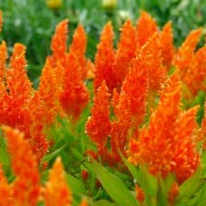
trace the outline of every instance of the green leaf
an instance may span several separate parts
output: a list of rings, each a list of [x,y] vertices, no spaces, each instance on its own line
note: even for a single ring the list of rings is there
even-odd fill
[[[10,168],[10,161],[9,156],[7,152],[6,144],[3,138],[3,137],[0,136],[0,163],[1,163],[3,168],[6,174],[9,170]]]
[[[94,206],[118,206],[118,204],[109,202],[106,200],[99,200],[101,201],[94,202],[90,205]]]
[[[69,187],[73,192],[74,194],[79,195],[86,195],[87,192],[84,185],[82,181],[78,179],[67,173],[66,174],[66,179],[68,183]]]
[[[202,183],[200,180],[201,175],[202,171],[201,168],[197,168],[196,172],[180,186],[180,188],[179,193],[180,191],[179,197],[178,197],[176,202],[187,202],[196,192],[200,187]]]
[[[120,153],[121,156],[125,164],[137,182],[143,190],[145,194],[146,198],[146,201],[148,205],[153,206],[151,205],[156,205],[156,198],[158,187],[157,179],[152,175],[149,173],[147,168],[145,167],[147,166],[140,166],[137,168],[133,165],[128,162],[124,156]]]
[[[42,162],[49,162],[52,158],[56,156],[64,149],[66,145],[65,145],[60,148],[56,150],[42,158]]]
[[[121,206],[137,206],[139,205],[137,201],[130,191],[127,189],[121,179],[111,173],[105,168],[95,161],[94,160],[93,167],[97,177],[101,183],[104,188],[112,199]]]

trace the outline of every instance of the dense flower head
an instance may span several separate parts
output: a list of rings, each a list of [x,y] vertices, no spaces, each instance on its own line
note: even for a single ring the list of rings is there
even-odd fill
[[[154,33],[158,31],[158,28],[156,22],[150,15],[150,14],[144,11],[141,11],[139,19],[137,25],[137,37],[138,43],[140,47],[144,45],[147,41]]]
[[[117,44],[116,59],[115,57],[114,67],[114,71],[116,75],[117,83],[116,87],[117,91],[120,91],[121,87],[122,84],[128,71],[132,60],[136,55],[137,46],[135,42],[136,42],[136,30],[134,26],[132,24],[131,20],[127,20],[122,27],[121,30],[120,38]]]
[[[173,63],[180,71],[180,75],[181,79],[184,79],[184,77],[193,58],[194,53],[198,42],[201,35],[202,29],[198,29],[191,31],[189,35],[188,35],[186,39],[181,46],[181,47],[178,48],[177,52],[174,57],[173,62]]]
[[[112,92],[115,87],[116,87],[117,83],[116,76],[113,65],[114,65],[115,57],[115,52],[113,46],[114,33],[113,28],[111,22],[108,22],[103,29],[102,34],[101,32],[100,42],[97,47],[97,52],[95,56],[95,65],[96,69],[95,73],[94,86],[96,90],[102,83],[105,80],[110,92]]]
[[[75,55],[77,59],[79,67],[81,68],[82,78],[84,80],[85,80],[87,72],[87,61],[85,55],[86,51],[87,39],[86,33],[82,25],[80,24],[79,24],[73,35],[73,38],[70,46],[69,51]]]
[[[75,123],[76,122],[87,105],[89,96],[86,86],[82,79],[80,66],[79,68],[77,60],[76,55],[72,54],[74,53],[69,53],[67,56],[66,60],[65,73],[62,89],[60,92],[59,100],[65,112],[73,123]]]
[[[111,128],[111,122],[109,116],[110,116],[109,99],[110,95],[107,88],[105,81],[103,81],[102,85],[99,87],[96,93],[94,100],[94,104],[91,110],[91,115],[88,119],[87,123],[86,124],[86,131],[87,133],[93,142],[94,141],[98,146],[99,147],[103,147],[106,145],[108,136]]]
[[[65,57],[67,49],[67,44],[68,26],[68,19],[66,19],[62,21],[57,25],[55,33],[52,39],[51,45],[52,55],[50,58],[51,61],[53,66],[57,66],[56,65],[58,61],[62,63],[62,65],[64,65]]]
[[[173,43],[173,36],[172,23],[170,22],[168,22],[163,28],[160,34],[161,49],[162,51],[163,65],[166,66],[167,70],[168,71],[169,71],[171,66],[172,60],[174,56],[175,52],[175,47]]]
[[[16,176],[16,178],[10,187],[11,196],[11,200],[15,206],[20,206],[25,205],[36,206],[39,197],[40,191],[40,187],[39,183],[40,179],[37,166],[37,162],[35,157],[32,152],[29,142],[25,141],[22,133],[18,130],[13,129],[9,127],[4,126],[3,128],[6,140],[7,140],[8,145],[8,149],[11,156],[11,162],[13,171]]]
[[[3,84],[3,79],[5,78],[5,74],[6,70],[5,69],[6,65],[7,53],[7,47],[5,42],[3,41],[0,45],[0,84]]]
[[[157,32],[153,34],[145,44],[140,51],[140,55],[142,55],[144,59],[145,66],[146,66],[148,70],[149,82],[149,91],[152,92],[157,92],[160,88],[166,77],[166,69],[163,65],[162,60],[162,54],[160,38],[159,32],[158,34]]]
[[[138,137],[131,139],[129,149],[129,160],[135,164],[148,164],[149,170],[152,174],[157,175],[160,173],[164,178],[169,172],[173,172],[176,174],[177,178],[180,183],[184,181],[194,173],[199,163],[199,157],[193,137],[197,128],[197,124],[195,119],[197,108],[192,109],[185,113],[182,112],[180,108],[180,94],[181,84],[177,72],[171,76],[162,92],[161,91],[160,101],[150,120],[148,128],[144,125]]]
[[[44,188],[43,193],[45,204],[45,206],[68,206],[72,204],[72,199],[71,192],[67,185],[66,180],[65,174],[62,163],[60,158],[61,157],[57,158],[49,174],[49,179]]]

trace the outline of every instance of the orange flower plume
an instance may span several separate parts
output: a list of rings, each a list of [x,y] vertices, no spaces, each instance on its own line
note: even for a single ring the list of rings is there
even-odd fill
[[[30,147],[29,142],[25,141],[23,137],[23,133],[19,132],[19,130],[16,130],[9,127],[4,126],[3,129],[6,138],[8,143],[8,148],[9,152],[11,155],[11,162],[13,171],[16,176],[16,178],[10,187],[11,194],[11,201],[14,203],[11,205],[20,206],[24,205],[27,206],[36,206],[39,197],[40,191],[40,187],[39,183],[40,179],[38,171],[36,159],[32,152],[31,148]]]
[[[82,77],[83,80],[85,80],[87,73],[87,69],[86,65],[87,61],[85,55],[86,51],[87,39],[86,33],[82,25],[80,24],[75,31],[73,37],[70,47],[69,51],[75,55],[77,59],[79,65],[81,69]]]
[[[57,158],[49,174],[49,179],[45,186],[43,194],[45,203],[45,206],[70,206],[72,202],[71,192],[68,187],[66,181],[65,173],[64,172],[62,163],[60,158]]]
[[[51,62],[47,59],[41,74],[40,79],[39,89],[38,89],[40,97],[42,100],[43,107],[47,110],[47,112],[45,117],[45,121],[47,124],[51,124],[54,120],[56,114],[58,110],[58,106],[59,90],[60,85],[59,85],[57,81],[56,70],[52,67]],[[62,68],[58,68],[59,71]]]
[[[194,54],[195,50],[196,47],[198,42],[201,35],[202,29],[198,29],[191,31],[189,35],[188,35],[186,39],[178,50],[175,56],[174,55],[173,63],[180,71],[180,76],[184,81],[184,77],[190,64]]]
[[[25,138],[30,140],[32,144],[34,151],[38,153],[37,156],[39,160],[44,156],[48,149],[48,145],[45,137],[43,133],[43,117],[44,115],[41,115],[41,120],[40,118],[36,119],[37,114],[37,110],[41,107],[41,101],[35,100],[36,96],[34,90],[32,89],[32,85],[27,76],[26,72],[25,47],[20,44],[15,44],[13,54],[10,61],[10,67],[7,71],[4,81],[6,83],[4,87],[0,87],[1,91],[0,102],[0,125],[7,125],[20,130],[25,133]],[[38,132],[39,133],[37,136],[34,134]],[[43,114],[44,112],[42,109],[41,112]],[[34,102],[39,104],[33,104]]]
[[[60,95],[59,100],[65,112],[73,123],[75,123],[76,122],[87,105],[89,97],[89,94],[87,89],[83,81],[82,82],[81,70],[79,66],[78,67],[78,62],[76,57],[73,53],[69,53],[66,60],[65,74],[64,81],[62,88],[62,91],[60,91]]]
[[[148,72],[140,55],[134,61],[133,59],[132,65],[123,83],[122,88],[120,94],[116,93],[113,97],[114,114],[117,119],[116,121],[113,121],[110,136],[111,134],[111,144],[114,154],[116,154],[118,147],[124,154],[125,147],[127,144],[128,139],[133,133],[137,133],[139,129],[140,124],[143,123],[144,118],[146,110],[146,102],[148,86]]]
[[[137,26],[137,35],[138,43],[140,47],[144,45],[147,41],[154,33],[158,31],[158,28],[156,22],[147,12],[143,11],[141,11]]]
[[[105,26],[101,34],[99,46],[98,44],[97,48],[97,52],[95,56],[95,65],[96,69],[94,83],[95,90],[97,90],[97,88],[101,86],[102,82],[105,80],[109,90],[111,93],[117,84],[116,79],[116,74],[115,74],[113,66],[115,58],[115,54],[113,46],[114,34],[113,28],[111,22],[108,22]]]
[[[150,119],[148,128],[143,127],[138,138],[132,138],[129,147],[129,161],[135,164],[147,164],[151,173],[155,175],[161,174],[164,178],[170,172],[175,173],[180,184],[194,173],[199,163],[199,157],[193,137],[197,129],[197,125],[195,121],[195,117],[197,110],[197,108],[192,109],[187,112],[182,114],[180,107],[180,93],[181,85],[177,71],[168,81],[167,84],[161,93],[160,102]]]
[[[194,54],[194,55],[188,68],[187,72],[186,72],[183,80],[187,87],[189,91],[191,96],[189,97],[195,97],[201,89],[202,90],[204,91],[206,88],[206,81],[205,83],[206,75],[206,46],[205,46],[201,48]]]
[[[10,190],[8,182],[4,175],[4,174],[1,164],[0,165],[0,197],[2,197],[4,198],[0,198],[0,205],[3,206],[12,206],[12,203],[10,199]]]
[[[5,70],[6,65],[7,53],[7,47],[5,42],[3,41],[0,46],[0,84],[4,84],[3,83],[5,77],[5,73],[6,69]]]
[[[172,60],[174,56],[175,52],[175,48],[173,44],[173,36],[172,23],[170,22],[168,22],[163,28],[160,34],[161,48],[162,51],[163,65],[166,66],[168,72],[169,71],[171,66]]]
[[[118,90],[116,91],[120,91],[121,87],[122,84],[127,73],[129,69],[130,63],[131,65],[131,60],[135,57],[136,53],[137,46],[135,42],[136,42],[136,30],[134,26],[132,24],[131,20],[127,20],[124,24],[121,29],[121,33],[119,41],[117,45],[116,57],[114,65],[114,71],[116,75],[117,80],[117,84],[115,88]]]
[[[50,58],[51,61],[53,66],[57,66],[56,65],[58,61],[61,62],[62,65],[64,65],[65,57],[67,49],[67,45],[68,25],[68,19],[66,19],[62,21],[57,25],[55,33],[52,39],[51,45],[51,49],[53,53],[51,57]]]
[[[94,98],[94,104],[91,110],[91,115],[88,119],[87,123],[86,124],[86,131],[89,136],[93,142],[97,144],[99,148],[101,147],[105,147],[111,127],[111,122],[109,117],[110,115],[109,100],[110,94],[108,93],[108,89],[106,85],[105,81],[103,81],[102,85],[99,87]]]
[[[148,70],[149,80],[149,89],[150,93],[155,92],[157,92],[161,87],[161,85],[164,81],[166,77],[166,68],[163,66],[162,61],[162,53],[161,48],[160,35],[157,33],[155,33],[146,43],[142,48],[140,51],[140,55],[142,55],[144,59],[144,62]]]

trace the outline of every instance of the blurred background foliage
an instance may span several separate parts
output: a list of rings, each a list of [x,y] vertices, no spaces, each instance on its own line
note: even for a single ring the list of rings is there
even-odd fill
[[[150,13],[156,20],[160,28],[168,21],[171,20],[173,24],[175,45],[179,46],[190,30],[191,30],[201,26],[204,28],[206,23],[206,1],[198,0],[117,0],[115,8],[106,8],[102,6],[102,2],[111,1],[109,0],[37,0],[0,0],[0,9],[3,10],[3,15],[4,21],[2,33],[0,35],[0,41],[5,40],[9,48],[9,54],[12,50],[12,47],[15,42],[21,42],[27,46],[28,74],[32,81],[36,84],[42,68],[45,61],[45,57],[50,54],[50,44],[51,38],[55,30],[55,27],[62,19],[69,18],[69,25],[70,37],[68,41],[71,41],[72,34],[78,23],[82,23],[88,35],[87,56],[93,60],[96,50],[96,46],[99,40],[99,36],[103,27],[107,21],[111,20],[115,29],[116,39],[118,38],[119,33],[119,29],[122,24],[127,18],[131,18],[135,24],[140,14],[140,10],[144,10]],[[116,0],[110,0],[114,2]]]

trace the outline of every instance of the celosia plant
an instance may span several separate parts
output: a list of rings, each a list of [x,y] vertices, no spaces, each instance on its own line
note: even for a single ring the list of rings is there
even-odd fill
[[[115,35],[111,21],[107,23],[103,29],[93,62],[86,57],[87,36],[83,26],[79,25],[74,33],[70,46],[67,45],[68,33],[68,19],[64,20],[57,25],[56,30],[51,42],[51,53],[45,61],[40,78],[39,87],[35,90],[27,76],[25,55],[26,47],[18,42],[14,46],[11,57],[7,53],[7,47],[4,41],[0,44],[0,125],[2,129],[0,136],[0,206],[42,205],[51,206],[88,205],[97,206],[101,205],[122,206],[152,206],[161,205],[178,206],[183,205],[200,206],[205,204],[206,190],[205,178],[206,174],[206,130],[205,99],[206,77],[205,46],[196,49],[202,30],[198,29],[191,32],[179,48],[174,48],[173,39],[172,22],[167,23],[161,30],[155,20],[146,12],[142,11],[136,27],[131,20],[127,20],[122,26],[119,39],[114,47]],[[2,24],[2,12],[0,12],[0,32]]]

